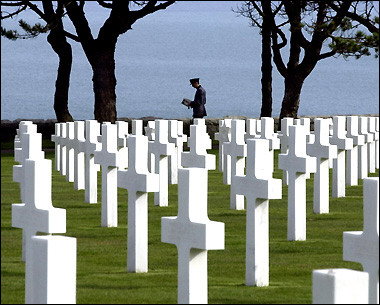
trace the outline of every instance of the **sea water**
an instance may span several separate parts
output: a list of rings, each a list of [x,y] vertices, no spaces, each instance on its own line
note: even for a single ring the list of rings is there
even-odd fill
[[[238,115],[259,118],[261,106],[261,37],[257,28],[251,27],[247,18],[239,17],[225,5],[223,9],[202,9],[193,5],[191,9],[181,9],[181,4],[176,7],[154,13],[137,21],[127,33],[120,36],[117,43],[115,55],[117,84],[116,88],[118,117],[140,118],[150,116],[165,118],[191,118],[192,110],[180,104],[183,98],[194,98],[195,89],[190,86],[189,79],[198,77],[207,94],[207,107],[208,117],[222,117],[228,115]],[[46,33],[34,39],[11,41],[1,37],[1,119],[54,119],[53,101],[58,63],[58,58],[46,40]],[[379,113],[379,60],[371,56],[360,59],[328,58],[318,62],[314,70],[304,82],[298,115],[331,115],[366,114]],[[73,49],[73,60],[69,96],[69,109],[75,120],[94,119],[94,98],[92,84],[92,70],[79,43],[69,40]],[[93,3],[87,6],[86,15],[90,21],[93,37],[97,37],[99,29],[110,13]],[[279,116],[284,90],[284,80],[273,66],[273,116]],[[64,22],[70,32],[76,33],[67,16]],[[30,12],[27,20],[39,21]],[[286,64],[289,55],[284,51],[283,57]]]

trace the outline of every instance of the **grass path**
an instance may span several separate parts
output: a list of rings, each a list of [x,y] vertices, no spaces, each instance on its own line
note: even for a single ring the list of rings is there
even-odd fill
[[[222,174],[218,171],[209,171],[208,213],[210,220],[225,222],[225,250],[208,251],[208,303],[312,303],[312,270],[324,268],[349,268],[362,271],[361,264],[342,261],[342,237],[344,231],[362,231],[363,221],[362,180],[358,186],[347,187],[345,198],[330,198],[330,214],[316,215],[312,210],[313,174],[307,183],[307,241],[287,242],[287,189],[283,186],[283,199],[269,201],[270,231],[270,287],[245,287],[245,230],[246,212],[229,209],[229,186],[223,184]],[[72,183],[65,181],[65,177],[53,169],[52,200],[54,206],[67,209],[67,233],[63,235],[77,237],[77,303],[97,304],[110,303],[177,303],[177,251],[175,246],[161,243],[161,216],[177,216],[177,185],[169,185],[169,207],[153,206],[153,194],[149,194],[149,273],[126,273],[127,255],[127,190],[118,189],[118,228],[101,228],[100,223],[100,203],[92,204],[84,203],[84,191],[75,191]],[[2,154],[1,159],[1,303],[24,303],[25,265],[21,259],[22,230],[11,227],[11,204],[20,202],[19,185],[12,181],[13,154]],[[274,177],[280,179],[283,173],[275,167]],[[52,159],[54,164],[54,152],[46,152],[46,158]],[[98,200],[102,199],[99,172]],[[379,170],[369,176],[379,176]],[[275,153],[275,165],[277,166],[277,153]],[[210,152],[217,155],[217,149]]]

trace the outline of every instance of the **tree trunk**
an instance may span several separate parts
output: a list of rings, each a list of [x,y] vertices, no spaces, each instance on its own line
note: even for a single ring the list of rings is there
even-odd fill
[[[58,122],[63,122],[74,121],[68,109],[68,95],[70,82],[70,78],[72,62],[72,51],[71,46],[66,40],[65,36],[62,31],[59,27],[51,30],[47,38],[48,41],[53,49],[57,54],[59,58],[59,65],[57,73],[57,77],[55,85],[54,106],[56,117]]]
[[[95,97],[95,102],[94,115],[96,120],[101,123],[106,122],[116,123],[115,122],[117,118],[116,105],[116,88],[115,65],[115,61],[114,57],[116,44],[107,44],[103,41],[102,43],[96,43],[96,49],[91,57],[91,63],[93,71],[93,86]]]
[[[271,2],[267,1],[261,1],[263,9],[264,14],[262,28],[262,55],[261,53],[262,60],[262,64],[261,68],[262,76],[261,82],[262,88],[262,101],[261,112],[260,117],[272,117],[272,62],[271,39],[271,27],[272,23],[271,16],[272,13],[271,8]]]
[[[288,74],[291,74],[287,76],[284,81],[285,85],[285,90],[284,97],[282,101],[282,104],[280,116],[280,120],[285,117],[297,118],[300,101],[300,96],[304,80],[304,78],[298,76],[291,73]]]

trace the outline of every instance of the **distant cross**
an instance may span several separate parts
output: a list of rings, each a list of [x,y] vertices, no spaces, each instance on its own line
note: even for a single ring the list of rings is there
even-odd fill
[[[61,136],[60,137],[60,167],[60,174],[62,175],[66,175],[66,145],[67,139],[66,141],[67,135],[66,123],[60,123]]]
[[[287,238],[289,240],[306,240],[306,174],[311,172],[315,173],[316,169],[316,158],[308,156],[306,153],[306,136],[305,129],[301,126],[289,126],[289,151],[285,154],[279,154],[279,161],[278,168],[288,171],[288,215]]]
[[[369,133],[368,130],[368,117],[361,116],[360,118],[359,116],[359,134],[365,136],[365,141],[364,139],[365,144],[361,146],[359,146],[359,179],[363,179],[367,177],[368,177],[368,149],[369,143],[373,142],[373,134]]]
[[[30,244],[32,236],[38,232],[49,233],[66,233],[66,210],[52,207],[51,192],[52,178],[51,174],[52,168],[52,161],[47,159],[37,159],[39,160],[26,159],[24,164],[25,198],[25,203],[17,204],[12,204],[12,227],[21,228],[24,235],[22,248],[23,252],[22,259],[25,261],[30,252]]]
[[[118,170],[118,187],[127,189],[128,193],[128,225],[127,272],[148,272],[148,192],[159,192],[159,178],[158,174],[149,173],[147,166],[148,152],[148,137],[141,135],[131,135],[128,137],[129,159],[128,170]]]
[[[345,157],[346,151],[353,149],[353,139],[346,137],[346,116],[333,116],[333,134],[330,138],[330,144],[336,145],[338,150],[337,153],[337,157],[333,161],[333,174],[332,193],[332,197],[337,198],[341,197],[345,197],[345,161]]]
[[[101,223],[102,227],[117,227],[118,223],[117,208],[117,167],[119,166],[120,160],[117,148],[117,126],[108,122],[102,123],[102,150],[94,152],[95,159],[95,163],[100,164],[102,171],[102,182]]]
[[[86,123],[83,121],[74,121],[74,137],[73,141],[74,161],[74,190],[81,190],[85,189],[85,156],[84,152],[85,132],[84,128]]]
[[[169,171],[168,176],[169,180],[169,184],[177,184],[178,182],[178,147],[180,140],[178,136],[178,121],[176,120],[169,120],[168,123],[168,139],[169,143],[173,143],[175,148],[174,149],[174,154],[169,156],[168,159],[168,167]]]
[[[343,260],[361,263],[364,271],[369,273],[369,304],[379,304],[379,218],[379,177],[372,177],[363,179],[363,208],[364,220],[363,231],[359,231],[343,232]]]
[[[375,139],[378,139],[375,142],[375,152],[376,150],[375,157],[375,166],[378,170],[379,168],[379,160],[380,156],[379,145],[379,129],[380,131],[379,124],[379,116],[375,117],[375,130],[376,132]]]
[[[129,134],[128,133],[128,122],[122,121],[116,121],[117,129],[117,144],[119,153],[120,161],[120,165],[119,169],[126,169],[128,166],[128,151],[127,138]]]
[[[368,143],[368,157],[367,155],[368,161],[368,172],[371,173],[375,173],[376,171],[375,163],[376,143],[379,139],[379,135],[376,131],[376,125],[375,127],[376,122],[376,118],[374,117],[368,117],[368,133],[372,135],[373,141]]]
[[[231,177],[244,175],[245,162],[245,158],[247,154],[247,148],[244,140],[245,128],[245,120],[232,120],[231,138],[231,142],[224,143],[224,151],[225,155],[231,156]],[[233,189],[231,186],[230,197],[230,208],[233,209],[240,210],[244,209],[244,196],[237,194],[233,193]]]
[[[246,286],[269,286],[269,199],[282,199],[282,187],[281,180],[272,178],[272,172],[270,168],[271,165],[268,159],[271,158],[269,151],[269,140],[263,139],[247,139],[247,174],[244,176],[233,176],[231,187],[235,188],[235,193],[246,196],[247,209],[246,224]]]
[[[262,117],[261,120],[261,133],[260,138],[269,140],[269,150],[268,154],[271,156],[267,160],[269,163],[268,171],[273,172],[274,168],[274,150],[276,149],[280,149],[280,141],[278,137],[277,133],[274,132],[274,119],[270,117]]]
[[[281,121],[281,131],[279,134],[280,144],[281,154],[285,154],[288,152],[289,146],[289,126],[293,125],[293,118],[283,118]],[[288,178],[287,171],[283,169],[283,177],[282,181],[283,185],[288,185]]]
[[[224,120],[219,120],[219,132],[216,132],[214,136],[216,141],[218,141],[219,145],[219,160],[218,169],[220,172],[224,172],[224,159],[225,155],[223,153],[223,143],[225,142],[229,142],[231,139],[231,119],[222,119]],[[228,163],[230,167],[230,159]]]
[[[60,156],[61,148],[60,150],[61,143],[60,145],[61,131],[61,127],[60,123],[55,123],[55,135],[54,133],[51,137],[51,141],[55,143],[55,170],[58,171],[60,170]]]
[[[350,186],[358,185],[358,147],[365,144],[365,135],[359,135],[358,131],[359,125],[358,126],[359,118],[356,116],[347,116],[347,130],[346,137],[353,139],[353,148],[347,151],[346,175],[346,184]]]
[[[102,144],[98,142],[97,138],[100,133],[100,124],[95,120],[86,120],[85,125],[85,131],[86,135],[84,144],[85,160],[85,202],[92,203],[97,203],[97,177],[98,165],[94,161],[94,155],[95,151],[101,150]]]
[[[142,135],[143,133],[143,121],[141,120],[133,120],[132,123],[132,134],[135,135]]]
[[[74,122],[66,122],[66,136],[63,141],[63,142],[66,147],[66,181],[73,182],[74,182],[74,130]]]
[[[148,121],[147,126],[143,129],[145,130],[145,134],[148,138],[149,141],[155,141],[155,121]],[[156,172],[155,171],[155,163],[154,154],[150,152],[148,152],[148,170],[152,173]]]
[[[154,204],[161,206],[168,206],[168,156],[174,154],[174,144],[168,142],[168,120],[155,120],[155,142],[148,142],[148,148],[149,152],[154,154],[155,162],[155,173],[159,175],[159,192],[155,192],[154,197]]]
[[[201,168],[187,168],[185,169],[179,169],[178,194],[178,217],[161,217],[161,240],[162,242],[176,245],[178,250],[178,303],[196,304],[207,303],[208,299],[207,295],[208,289],[207,284],[208,280],[207,275],[207,250],[215,250],[224,249],[224,223],[209,220],[207,213],[207,173],[207,169]]]
[[[216,166],[216,159],[215,155],[207,153],[207,149],[211,149],[212,146],[212,142],[206,130],[206,126],[204,121],[199,120],[195,120],[195,124],[190,126],[190,136],[188,140],[188,145],[191,151],[182,152],[182,167],[192,167],[205,168],[209,170],[215,170]]]
[[[314,176],[314,186],[313,207],[314,213],[322,214],[323,213],[329,213],[329,158],[337,158],[337,147],[334,145],[330,145],[329,140],[329,131],[330,125],[329,120],[325,119],[317,118],[314,121],[315,139],[314,143],[307,144],[307,154],[317,158],[317,167]]]

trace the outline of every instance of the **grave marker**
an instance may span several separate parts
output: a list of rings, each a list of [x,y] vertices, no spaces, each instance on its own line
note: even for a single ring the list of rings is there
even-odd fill
[[[127,272],[148,272],[148,192],[155,192],[159,191],[159,176],[156,174],[149,173],[147,166],[148,152],[148,137],[141,135],[130,135],[128,138],[129,154],[130,152],[128,170],[118,170],[118,186],[127,189],[128,193],[128,235]]]
[[[117,167],[119,167],[120,160],[117,148],[117,125],[106,122],[102,124],[102,151],[94,151],[95,163],[100,165],[102,169],[102,191],[101,214],[101,227],[117,227],[118,223],[117,208]]]
[[[215,132],[214,139],[218,141],[219,149],[219,158],[218,169],[220,172],[224,172],[224,158],[225,156],[223,152],[223,143],[226,142],[230,142],[231,136],[231,119],[222,119],[224,120],[219,120],[219,132]],[[227,166],[230,166],[230,160],[226,161]]]
[[[234,177],[236,175],[240,176],[244,175],[245,162],[245,158],[247,154],[247,146],[244,141],[245,127],[245,121],[241,120],[232,120],[231,137],[231,142],[224,143],[224,151],[225,155],[229,155],[231,158],[231,173],[230,177]],[[244,196],[234,193],[234,189],[231,185],[230,196],[230,208],[233,209],[240,210],[244,209]]]
[[[293,125],[293,118],[285,118],[281,119],[281,131],[279,134],[280,144],[281,154],[285,154],[288,152],[289,146],[289,126]],[[283,185],[288,185],[288,175],[286,170],[283,170],[283,177],[282,181]]]
[[[314,175],[314,184],[313,207],[314,213],[320,214],[329,212],[329,158],[337,158],[337,147],[334,145],[330,145],[329,140],[329,131],[330,125],[329,120],[325,119],[317,118],[314,121],[315,139],[314,143],[307,143],[307,154],[317,158],[317,164],[316,171]]]
[[[85,130],[84,132],[85,122],[83,121],[74,121],[74,139],[73,143],[74,157],[74,190],[80,190],[85,189],[85,159],[84,148],[85,136],[84,138]]]
[[[373,141],[368,143],[368,157],[367,155],[368,161],[368,172],[370,173],[374,173],[376,172],[375,161],[376,145],[376,141],[378,141],[378,133],[376,133],[376,126],[375,128],[376,121],[375,117],[368,117],[368,133],[373,135],[372,136]]]
[[[346,184],[350,186],[358,185],[358,146],[364,145],[365,138],[364,135],[359,135],[358,132],[359,124],[358,126],[359,118],[356,116],[347,116],[347,132],[346,137],[353,139],[353,148],[347,151],[346,175]]]
[[[367,177],[368,177],[368,143],[372,142],[373,140],[373,135],[369,133],[368,132],[368,117],[359,117],[359,134],[365,136],[365,141],[364,139],[365,144],[361,146],[359,146],[358,157],[359,155],[359,179],[363,179]]]
[[[155,141],[155,121],[148,121],[147,126],[143,129],[145,129],[145,134],[148,138],[149,141]],[[155,171],[155,158],[154,154],[148,151],[148,170],[152,173],[156,172]]]
[[[66,123],[60,123],[59,122],[61,131],[60,144],[61,144],[60,147],[60,174],[62,175],[66,175],[66,164],[67,160],[66,155],[66,142],[67,134]]]
[[[66,181],[73,182],[74,182],[74,122],[67,122],[65,123],[66,131],[66,137],[62,139],[61,143],[66,147]]]
[[[269,286],[269,199],[282,199],[282,184],[280,179],[273,179],[270,167],[269,140],[261,139],[247,139],[247,174],[244,176],[233,176],[231,186],[236,194],[244,195],[246,198],[247,209],[246,224],[246,270],[245,281],[247,286]]]
[[[127,144],[128,130],[128,122],[122,121],[116,121],[117,129],[117,137],[119,157],[120,159],[119,169],[126,169],[128,166],[128,148]]]
[[[274,119],[270,117],[262,117],[261,120],[261,133],[260,138],[269,140],[269,150],[268,154],[271,156],[266,160],[271,163],[269,163],[270,167],[269,166],[269,171],[273,172],[274,168],[274,150],[276,149],[280,149],[280,141],[278,137],[277,133],[274,132]]]
[[[378,276],[379,268],[379,177],[371,177],[363,180],[363,215],[364,220],[363,231],[359,231],[343,232],[343,260],[361,263],[364,271],[369,273],[369,304],[379,304],[379,280]]]
[[[365,272],[341,268],[335,269],[325,269],[313,270],[312,277],[312,304],[364,304],[368,303],[368,273]]]
[[[224,249],[224,223],[209,220],[207,213],[207,187],[208,183],[207,174],[207,169],[201,168],[188,168],[184,169],[179,169],[178,198],[178,216],[174,217],[161,217],[161,241],[165,243],[176,244],[178,252],[178,303],[207,303],[208,298],[207,295],[208,290],[207,285],[207,250],[215,250]]]
[[[168,139],[169,143],[173,143],[174,145],[174,154],[169,156],[168,159],[168,167],[169,171],[168,176],[169,180],[169,184],[177,184],[178,182],[178,147],[180,140],[178,136],[178,121],[176,120],[169,120],[168,123]]]
[[[95,120],[86,120],[85,125],[85,130],[86,136],[84,144],[85,160],[85,202],[90,203],[97,203],[97,177],[98,165],[94,161],[94,155],[95,151],[101,150],[102,144],[98,142],[97,138],[100,133],[100,124]]]
[[[159,175],[159,191],[154,193],[154,204],[161,206],[168,206],[168,156],[174,154],[174,144],[168,142],[168,120],[155,120],[155,129],[156,133],[154,142],[148,142],[148,148],[149,152],[154,154],[155,164],[155,173]]]
[[[22,260],[25,262],[30,252],[31,237],[38,232],[49,233],[66,233],[66,209],[53,208],[51,200],[51,184],[52,186],[51,165],[52,161],[47,159],[31,160],[33,159],[26,159],[24,164],[25,198],[25,202],[20,204],[12,204],[12,227],[21,228],[24,234],[22,250]]]
[[[25,290],[25,304],[76,304],[76,259],[77,245],[76,238],[63,236],[32,236],[30,252],[27,257],[26,263]]]
[[[287,238],[289,240],[306,240],[306,174],[311,172],[315,173],[316,169],[316,158],[308,156],[306,153],[306,134],[305,129],[301,126],[289,126],[289,149],[287,154],[279,154],[278,158],[279,162],[278,167],[288,172],[288,215]]]
[[[60,150],[61,143],[60,145],[61,131],[61,126],[59,123],[55,123],[55,134],[51,136],[51,141],[55,143],[55,170],[58,171],[60,170],[60,155],[61,149]]]
[[[330,138],[330,144],[337,145],[337,157],[333,161],[333,170],[332,193],[332,197],[337,198],[341,197],[345,197],[345,175],[346,177],[345,168],[345,157],[346,151],[353,149],[353,139],[346,137],[346,116],[333,116],[333,134]]]

